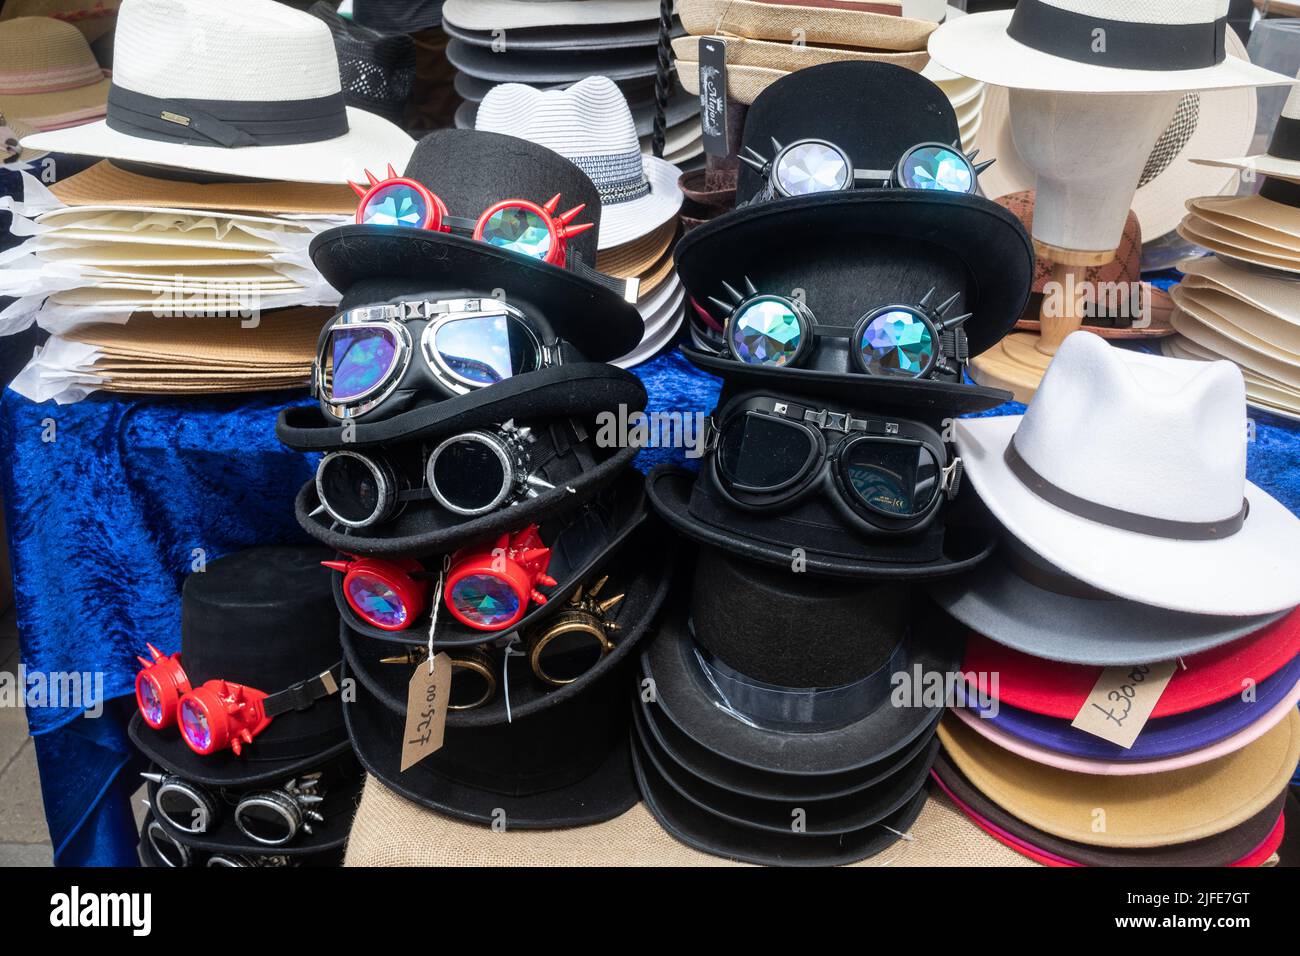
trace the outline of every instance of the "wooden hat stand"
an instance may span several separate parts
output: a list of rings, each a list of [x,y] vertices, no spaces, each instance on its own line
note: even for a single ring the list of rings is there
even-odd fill
[[[1020,403],[1031,399],[1050,361],[1065,337],[1082,327],[1081,297],[1085,268],[1113,262],[1142,172],[1155,142],[1167,126],[1183,93],[1113,94],[1102,95],[1010,89],[1009,98],[1010,123],[1017,151],[1037,177],[1032,236],[1036,254],[1056,264],[1053,280],[1061,290],[1075,289],[1076,297],[1045,295],[1040,334],[1015,332],[971,362],[971,375],[980,385],[1009,389]]]

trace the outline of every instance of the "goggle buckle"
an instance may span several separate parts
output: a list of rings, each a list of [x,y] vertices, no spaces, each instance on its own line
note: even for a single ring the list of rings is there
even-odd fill
[[[964,466],[961,457],[955,457],[950,465],[944,468],[942,475],[942,487],[947,497],[950,501],[956,498],[960,490],[961,481],[964,473]]]

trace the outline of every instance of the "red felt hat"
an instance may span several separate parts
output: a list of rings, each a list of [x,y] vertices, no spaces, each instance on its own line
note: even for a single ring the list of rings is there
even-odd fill
[[[1300,653],[1300,607],[1265,627],[1236,641],[1184,658],[1185,667],[1176,670],[1150,717],[1155,718],[1171,716],[1215,704],[1241,692],[1246,678],[1258,683],[1274,673]],[[966,651],[962,672],[975,675],[998,674],[998,685],[980,687],[1003,703],[1042,715],[1070,720],[1076,716],[1101,673],[1101,667],[1061,663],[1035,657],[997,643],[981,635],[972,633]]]

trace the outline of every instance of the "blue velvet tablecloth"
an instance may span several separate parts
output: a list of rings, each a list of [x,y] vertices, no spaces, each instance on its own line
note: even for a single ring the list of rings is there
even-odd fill
[[[276,414],[283,405],[308,401],[300,392],[163,401],[98,396],[72,406],[36,405],[7,390],[0,401],[0,485],[7,511],[23,659],[33,671],[103,672],[104,697],[121,698],[132,693],[137,654],[148,640],[169,653],[179,648],[180,587],[193,564],[260,543],[303,540],[291,509],[294,493],[313,472],[314,459],[282,447],[273,433]],[[134,759],[123,732],[130,703],[122,699],[91,720],[73,706],[28,709],[57,863],[133,865],[136,836],[126,799],[135,786]],[[1249,455],[1249,478],[1300,513],[1300,427],[1260,413]],[[637,369],[648,387],[651,410],[712,410],[718,383],[671,353]],[[682,456],[680,449],[645,449],[637,463],[643,468]],[[1004,406],[995,413],[1021,411],[1020,406]]]

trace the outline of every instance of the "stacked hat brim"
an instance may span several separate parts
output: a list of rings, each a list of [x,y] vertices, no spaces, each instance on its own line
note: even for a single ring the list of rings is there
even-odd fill
[[[833,649],[816,641],[795,661],[773,636],[784,631],[782,621],[798,608],[813,616],[823,607],[829,616],[817,618],[828,633],[838,633],[843,616],[862,617],[835,595],[837,586],[754,566],[706,547],[699,555],[690,617],[680,610],[666,618],[655,641],[641,654],[639,687],[654,689],[634,703],[633,752],[638,782],[649,810],[671,836],[690,847],[729,860],[774,865],[833,865],[851,863],[878,854],[899,839],[916,819],[926,799],[925,784],[938,748],[934,733],[944,700],[900,704],[883,698],[886,674],[945,674],[956,666],[955,628],[932,611],[917,610],[907,639],[887,650],[897,622],[892,611],[864,623],[863,631]],[[876,592],[880,603],[894,606],[902,591]],[[799,699],[778,707],[774,701],[786,696]]]
[[[479,104],[494,85],[520,83],[536,87],[563,87],[593,76],[603,76],[617,83],[629,101],[645,154],[652,152],[650,140],[657,108],[654,89],[658,67],[659,9],[654,3],[548,3],[543,6],[515,0],[500,0],[486,7],[465,2],[445,5],[442,18],[450,39],[446,56],[457,69],[456,90],[466,100],[456,112],[456,125],[461,128],[475,127]],[[699,101],[683,91],[674,69],[667,76],[671,92],[664,112],[667,137],[677,147],[663,153],[672,162],[688,162],[703,153],[698,126]]]
[[[152,813],[146,813],[141,823],[138,854],[142,867],[155,868],[245,866],[249,867],[272,866],[289,866],[336,867],[342,865],[344,843],[307,854],[288,854],[278,850],[268,853],[264,847],[258,852],[247,852],[231,849],[208,850],[188,841],[185,835],[178,839],[178,831],[167,827]],[[349,817],[356,803],[354,798]],[[156,841],[162,841],[162,850]]]
[[[725,37],[727,97],[739,103],[751,105],[766,88],[793,72],[826,63],[848,61],[889,63],[919,72],[928,64],[927,41],[939,24],[934,20],[904,16],[900,2],[883,2],[849,6],[832,4],[765,3],[760,0],[687,0],[678,6],[683,25],[691,36],[678,38],[672,43],[684,84],[691,93],[699,94],[699,36]],[[935,11],[941,16],[948,13],[940,4]],[[801,42],[790,43],[791,36],[798,36]]]

